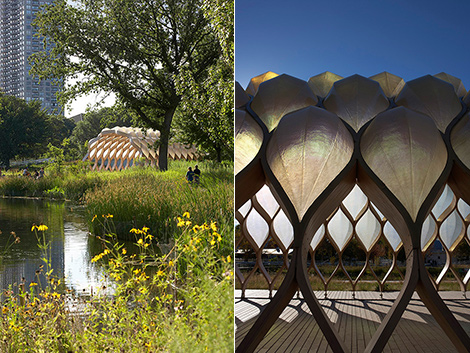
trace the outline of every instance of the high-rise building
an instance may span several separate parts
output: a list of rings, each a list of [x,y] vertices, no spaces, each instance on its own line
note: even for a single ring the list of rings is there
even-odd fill
[[[31,66],[28,61],[28,57],[32,54],[42,50],[43,46],[42,40],[34,35],[36,32],[32,25],[35,15],[40,9],[41,5],[48,4],[54,0],[0,0],[0,90],[7,94],[22,98],[27,101],[34,100],[40,100],[43,107],[52,113],[61,113],[63,109],[57,104],[56,94],[60,87],[60,80],[43,80],[33,79],[29,73]]]

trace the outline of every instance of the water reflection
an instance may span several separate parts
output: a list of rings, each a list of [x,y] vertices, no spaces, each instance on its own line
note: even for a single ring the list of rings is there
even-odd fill
[[[46,224],[49,228],[46,234],[51,243],[51,262],[55,274],[62,278],[65,274],[65,283],[67,288],[82,292],[89,293],[92,287],[96,288],[101,285],[102,274],[98,265],[91,262],[91,258],[102,251],[102,244],[94,236],[89,236],[83,216],[84,212],[83,208],[75,207],[69,203],[42,200],[26,199],[0,199],[0,229],[2,233],[0,237],[0,289],[6,289],[10,284],[19,283],[24,276],[27,286],[33,281],[37,282],[36,272],[43,263],[41,259],[43,255],[38,247],[35,233],[30,231],[33,224]],[[20,237],[21,242],[12,246],[9,251],[2,256],[8,240],[9,234],[13,231]]]

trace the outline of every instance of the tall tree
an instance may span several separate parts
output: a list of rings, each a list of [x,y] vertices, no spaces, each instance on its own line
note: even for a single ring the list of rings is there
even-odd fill
[[[233,0],[203,0],[203,6],[204,14],[214,32],[219,43],[219,54],[218,59],[206,72],[204,77],[196,77],[191,70],[181,70],[176,80],[178,93],[188,92],[192,94],[183,94],[178,116],[178,136],[181,142],[195,144],[211,154],[215,155],[218,161],[222,159],[233,159],[233,85],[234,79],[233,75],[234,59],[234,4]]]
[[[60,94],[59,99],[63,105],[78,95],[102,90],[116,93],[119,100],[126,106],[135,111],[143,126],[160,130],[159,155],[159,167],[163,170],[167,169],[168,142],[171,134],[171,125],[174,114],[181,100],[188,93],[185,89],[176,90],[175,80],[183,70],[189,71],[196,81],[206,76],[206,71],[216,60],[220,52],[219,44],[201,8],[203,0],[76,0],[71,3],[66,0],[57,0],[36,17],[35,24],[46,45],[49,41],[53,42],[52,49],[43,51],[33,55],[31,59],[33,73],[41,78],[60,77],[66,82],[76,79],[73,84],[68,84]]]
[[[10,166],[10,160],[16,157],[32,157],[39,156],[45,149],[45,147],[49,141],[49,134],[51,126],[49,118],[46,112],[41,109],[41,105],[39,101],[32,101],[28,103],[22,99],[0,93],[0,164],[4,166],[8,169]]]

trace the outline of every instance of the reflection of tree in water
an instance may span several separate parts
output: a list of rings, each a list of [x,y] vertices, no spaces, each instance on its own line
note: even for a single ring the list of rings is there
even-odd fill
[[[51,241],[51,263],[54,270],[54,274],[58,276],[63,276],[64,268],[64,216],[65,206],[64,202],[51,202],[42,200],[26,199],[0,199],[0,229],[4,233],[0,237],[0,249],[5,247],[8,240],[8,234],[13,231],[20,237],[21,242],[13,246],[3,258],[3,268],[0,268],[0,289],[7,288],[10,284],[19,283],[24,276],[27,283],[36,280],[36,272],[43,263],[42,260],[43,255],[37,245],[37,239],[35,233],[31,231],[33,223],[40,224],[42,223],[47,225],[49,229],[46,233],[46,241]],[[37,235],[42,235],[40,231]]]

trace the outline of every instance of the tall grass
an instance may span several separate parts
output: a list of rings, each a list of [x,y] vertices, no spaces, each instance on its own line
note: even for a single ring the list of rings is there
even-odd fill
[[[119,177],[111,179],[102,185],[86,192],[84,199],[90,219],[95,215],[101,217],[108,214],[112,214],[116,232],[120,238],[130,237],[129,230],[133,228],[149,227],[151,232],[162,242],[168,242],[171,238],[176,229],[176,220],[174,215],[189,212],[196,223],[202,223],[209,218],[217,223],[221,233],[229,235],[233,234],[233,183],[232,174],[221,170],[210,173],[204,173],[199,184],[188,184],[183,173],[173,172],[160,173],[147,169],[130,172],[122,173]],[[90,222],[90,227],[95,234],[102,234],[103,230],[100,224],[95,222]],[[223,244],[228,256],[232,251],[232,241]]]
[[[48,174],[46,169],[46,177],[38,180],[12,175],[0,178],[0,196],[26,196],[62,199],[66,198],[78,202],[83,202],[86,206],[90,231],[96,234],[103,234],[103,229],[95,222],[91,222],[94,216],[112,214],[116,233],[123,239],[128,238],[130,229],[146,226],[150,228],[160,242],[169,242],[176,228],[175,214],[187,212],[194,216],[197,223],[208,219],[215,220],[222,234],[233,234],[233,164],[222,165],[209,162],[198,162],[202,174],[199,184],[188,184],[185,177],[188,166],[193,166],[197,162],[171,161],[168,171],[162,172],[150,167],[136,167],[118,172],[88,172],[70,166],[59,175]],[[232,251],[232,241],[222,245],[228,255]]]

